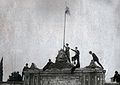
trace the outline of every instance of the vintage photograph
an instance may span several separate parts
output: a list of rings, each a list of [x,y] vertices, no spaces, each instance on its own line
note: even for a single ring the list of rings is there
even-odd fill
[[[0,85],[120,85],[120,25],[120,0],[0,0]]]

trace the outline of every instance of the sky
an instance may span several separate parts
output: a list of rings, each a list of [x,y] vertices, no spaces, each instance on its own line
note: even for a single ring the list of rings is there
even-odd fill
[[[47,63],[49,58],[54,62],[58,52],[62,47],[63,37],[64,17],[64,13],[66,4],[69,7],[70,11],[70,15],[67,15],[66,30],[66,42],[69,43],[70,47],[73,48],[77,46],[80,51],[80,61],[81,67],[83,67],[88,66],[92,58],[89,53],[90,49],[91,50],[99,57],[99,59],[106,71],[106,81],[110,81],[110,77],[114,76],[114,72],[116,69],[119,73],[120,71],[120,66],[119,62],[120,58],[120,1],[118,0],[66,0],[67,3],[65,4],[65,0],[0,0],[0,54],[0,58],[4,57],[4,80],[8,79],[9,74],[14,71],[20,71],[21,73],[23,66],[24,68],[25,63],[28,63],[30,67],[32,62],[36,64],[38,68],[42,69],[46,63]],[[74,52],[70,51],[72,57],[73,55],[74,57]]]

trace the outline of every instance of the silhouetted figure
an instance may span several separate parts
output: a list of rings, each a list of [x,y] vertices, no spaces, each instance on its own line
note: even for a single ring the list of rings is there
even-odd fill
[[[17,71],[16,75],[17,81],[22,81],[22,77],[19,73],[19,71]]]
[[[25,67],[24,65],[24,67],[22,73],[22,78],[23,80],[24,72],[25,71],[27,71],[29,69],[28,64],[27,62]]]
[[[14,81],[14,77],[12,72],[10,76],[9,74],[9,79],[6,81]]]
[[[72,56],[72,61],[78,60],[77,61],[76,67],[75,65],[71,70],[71,73],[74,73],[75,69],[80,67],[79,57],[80,53],[77,47],[75,47],[75,50],[71,49],[71,50],[75,52],[75,56],[73,58]]]
[[[11,75],[9,77],[8,81],[22,81],[22,76],[18,73],[20,72],[15,72],[11,73]]]
[[[10,75],[9,74],[9,79],[6,81],[10,81],[14,79],[11,78],[14,78]]]
[[[69,53],[70,48],[68,43],[66,43],[66,47],[64,44],[65,49],[65,53],[67,56],[69,63],[70,61],[70,51]]]
[[[102,65],[100,63],[98,58],[95,53],[92,53],[92,51],[89,51],[89,54],[91,54],[95,63],[95,61],[102,67],[100,68],[104,69]]]
[[[115,76],[114,74],[113,81],[119,83],[120,83],[120,74],[118,74],[118,71],[115,71]]]
[[[44,71],[49,68],[50,65],[54,63],[50,60],[52,59],[49,59],[49,62],[43,67],[43,71]]]
[[[32,63],[30,67],[30,69],[38,69],[40,68],[37,68],[36,64],[34,63]]]

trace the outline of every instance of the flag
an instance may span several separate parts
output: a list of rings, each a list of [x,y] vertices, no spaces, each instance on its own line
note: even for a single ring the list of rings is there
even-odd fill
[[[0,63],[0,81],[4,80],[3,79],[3,56]]]
[[[69,7],[66,6],[65,13],[66,14],[70,15],[70,12]]]

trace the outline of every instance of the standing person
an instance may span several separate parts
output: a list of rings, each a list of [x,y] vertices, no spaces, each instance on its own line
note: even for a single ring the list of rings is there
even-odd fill
[[[67,56],[69,62],[70,64],[70,51],[69,53],[70,48],[68,43],[66,43],[66,47],[64,44],[65,49],[65,53]]]
[[[24,76],[24,71],[27,71],[29,69],[28,64],[27,62],[25,67],[24,65],[24,67],[22,73],[22,79],[25,79],[23,78]]]
[[[93,58],[94,63],[95,61],[100,65],[102,69],[104,69],[102,65],[100,63],[98,58],[95,53],[94,53],[91,51],[89,51],[89,54],[91,54]]]
[[[76,66],[75,66],[71,69],[71,73],[72,73],[76,70],[75,69],[80,67],[79,57],[80,53],[77,47],[75,47],[75,50],[71,49],[71,50],[75,52],[75,56],[73,57],[72,58],[73,61],[77,60],[77,62]]]

